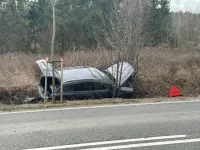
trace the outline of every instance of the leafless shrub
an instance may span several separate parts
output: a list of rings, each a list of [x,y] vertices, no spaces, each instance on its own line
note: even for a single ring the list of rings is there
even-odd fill
[[[135,83],[136,89],[135,97],[165,97],[169,96],[169,92],[173,84],[178,87],[184,96],[198,96],[200,92],[199,86],[200,84],[199,76],[200,70],[200,52],[192,49],[171,49],[173,50],[165,49],[150,49],[141,55],[145,58],[139,63],[140,73],[139,80]]]
[[[113,73],[116,74],[117,81],[120,85],[122,79],[121,78],[123,71],[123,62],[120,68],[120,63],[124,61],[128,61],[130,63],[134,66],[135,74],[139,73],[138,72],[138,69],[139,53],[143,46],[143,42],[145,37],[142,34],[142,33],[144,26],[144,11],[146,4],[146,2],[142,0],[135,1],[131,0],[123,0],[125,1],[117,2],[119,1],[114,1],[113,8],[110,14],[106,17],[102,15],[102,21],[104,26],[104,30],[101,32],[103,32],[105,37],[105,41],[101,41],[101,39],[99,39],[98,32],[95,27],[94,27],[93,31],[96,38],[96,40],[98,44],[101,49],[105,49],[109,48],[110,50],[109,55],[109,59],[113,64],[117,64],[117,71]],[[117,88],[117,86],[114,90],[114,94],[112,94],[118,96]]]
[[[134,93],[134,97],[140,98],[143,97],[168,97],[171,86],[173,85],[177,86],[184,96],[198,96],[200,92],[200,52],[196,50],[190,49],[166,49],[150,48],[148,49],[144,49],[140,55],[142,59],[139,63],[139,77],[134,84],[135,89]],[[37,73],[33,66],[35,66],[35,61],[39,59],[45,59],[46,55],[29,55],[20,53],[22,54],[16,54],[0,55],[0,99],[6,101],[17,101],[16,95],[22,100],[28,96],[37,96],[37,90],[38,78],[35,77]],[[85,51],[69,52],[65,53],[64,58],[65,67],[74,66],[91,66],[100,68],[105,69],[112,65],[109,55],[109,51],[104,51],[104,55],[100,50],[93,50],[89,51]],[[54,59],[60,59],[58,56]]]

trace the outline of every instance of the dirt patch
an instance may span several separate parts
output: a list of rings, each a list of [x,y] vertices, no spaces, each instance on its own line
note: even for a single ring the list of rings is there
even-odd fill
[[[9,104],[10,102],[11,97],[9,91],[7,89],[0,87],[0,103],[2,103]],[[2,101],[5,100],[7,101]]]
[[[22,104],[24,100],[30,97],[36,97],[38,96],[38,92],[36,87],[34,86],[25,86],[23,87],[15,87],[8,89],[7,89],[0,87],[0,103],[3,104]]]

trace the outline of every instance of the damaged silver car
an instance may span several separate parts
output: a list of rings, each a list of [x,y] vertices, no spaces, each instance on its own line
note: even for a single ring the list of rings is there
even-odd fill
[[[112,90],[117,89],[117,97],[127,98],[131,96],[133,92],[133,86],[131,81],[134,70],[130,64],[126,62],[121,62],[112,66],[106,70],[100,70],[96,68],[92,67],[77,66],[75,67],[67,67],[63,69],[63,97],[65,100],[86,99],[109,98],[115,97]],[[44,97],[46,66],[46,61],[44,60],[35,61],[39,67],[41,71],[41,75],[38,87],[39,95],[42,99]],[[55,92],[54,94],[56,99],[60,99],[61,69],[55,69]],[[47,90],[47,98],[52,98],[52,65],[48,63]]]

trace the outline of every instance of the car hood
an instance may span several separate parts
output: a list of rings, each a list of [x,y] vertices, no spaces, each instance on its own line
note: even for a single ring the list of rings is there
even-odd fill
[[[119,63],[114,65],[108,68],[106,71],[110,73],[116,80],[117,82],[118,80],[118,86],[122,86],[129,78],[134,72],[134,68],[127,62],[121,62]]]

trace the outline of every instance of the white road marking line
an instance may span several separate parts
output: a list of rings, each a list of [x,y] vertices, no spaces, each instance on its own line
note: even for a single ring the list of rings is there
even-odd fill
[[[125,149],[130,148],[145,147],[159,146],[164,145],[171,145],[178,144],[191,143],[200,142],[200,139],[185,139],[187,140],[183,140],[169,141],[158,142],[148,143],[141,143],[137,144],[123,145],[116,146],[104,147],[97,148],[85,149],[81,149],[84,150],[110,150]]]
[[[124,107],[137,106],[154,105],[170,104],[174,104],[187,103],[191,103],[200,102],[200,100],[192,100],[190,101],[182,101],[166,102],[162,102],[148,103],[132,104],[125,104],[109,105],[98,106],[84,107],[78,107],[64,108],[48,109],[33,110],[27,111],[23,111],[7,112],[2,112],[0,111],[1,112],[0,115],[18,114],[23,113],[30,113],[45,112],[58,111],[73,110],[88,109],[104,108],[120,107]]]
[[[188,136],[186,135],[172,135],[170,136],[151,137],[146,138],[130,139],[123,140],[107,141],[100,142],[86,143],[81,144],[65,145],[61,146],[47,147],[42,148],[26,149],[27,150],[56,150],[60,149],[73,148],[83,147],[90,146],[97,146],[101,145],[112,144],[124,143],[133,142],[146,141],[157,140],[170,139],[183,138]]]

